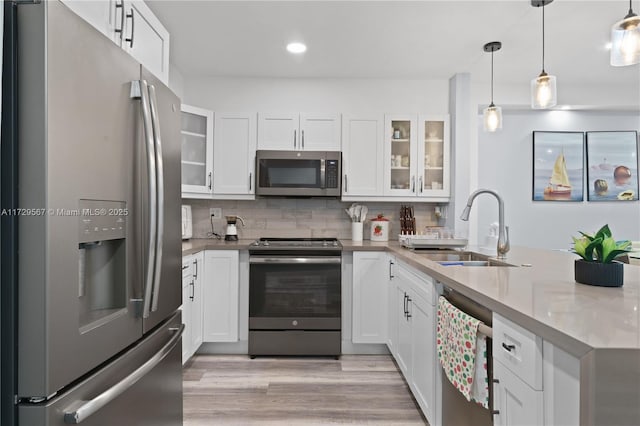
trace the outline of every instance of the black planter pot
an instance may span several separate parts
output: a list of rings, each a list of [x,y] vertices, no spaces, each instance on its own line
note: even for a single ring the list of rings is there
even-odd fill
[[[575,262],[575,281],[579,283],[596,286],[611,287],[621,287],[623,284],[623,280],[624,264],[616,261],[607,264],[595,262],[589,262],[582,259],[577,259]]]

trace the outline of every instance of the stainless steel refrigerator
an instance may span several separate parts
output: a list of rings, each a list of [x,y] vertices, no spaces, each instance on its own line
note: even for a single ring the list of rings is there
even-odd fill
[[[182,425],[181,334],[181,253],[179,228],[180,204],[180,99],[120,48],[56,0],[5,4],[3,73],[2,184],[2,423],[30,426],[48,426],[79,423],[86,425]]]

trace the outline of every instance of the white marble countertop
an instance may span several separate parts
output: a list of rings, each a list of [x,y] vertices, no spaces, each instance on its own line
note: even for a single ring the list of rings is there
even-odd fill
[[[481,267],[443,266],[426,258],[424,254],[406,249],[395,242],[354,242],[342,240],[343,250],[349,251],[370,250],[385,250],[395,254],[396,258],[428,274],[452,289],[499,313],[577,356],[581,357],[594,349],[640,349],[640,266],[625,265],[624,285],[619,288],[596,287],[575,283],[574,278],[574,262],[576,255],[566,252],[518,247],[512,247],[504,261],[515,267]],[[193,240],[183,243],[183,255],[206,249],[247,249],[252,240],[241,240],[237,242],[227,242],[215,240]],[[479,248],[469,247],[468,251],[482,252]]]

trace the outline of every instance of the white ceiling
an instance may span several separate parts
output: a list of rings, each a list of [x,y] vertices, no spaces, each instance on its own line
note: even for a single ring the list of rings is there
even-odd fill
[[[410,79],[446,79],[459,72],[470,72],[481,82],[489,81],[490,55],[482,51],[483,43],[500,40],[504,48],[495,54],[495,83],[524,83],[535,77],[541,71],[541,9],[530,6],[530,0],[467,1],[234,1],[146,0],[150,7],[171,33],[171,60],[186,78],[210,76],[229,77],[405,78]],[[609,52],[605,49],[611,26],[627,13],[628,2],[624,0],[556,0],[545,8],[546,30],[546,70],[560,81],[583,85],[596,84],[636,84],[640,77],[640,66],[614,68],[609,65]],[[285,51],[285,44],[294,40],[306,42],[309,50],[301,56],[294,56]]]

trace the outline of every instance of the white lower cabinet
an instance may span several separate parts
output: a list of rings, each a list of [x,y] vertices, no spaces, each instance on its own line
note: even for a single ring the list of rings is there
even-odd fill
[[[415,398],[427,418],[432,422],[434,417],[436,379],[436,356],[435,333],[435,312],[433,304],[415,294],[410,306],[411,310],[412,332],[412,378],[411,387]]]
[[[580,425],[580,360],[557,347],[526,329],[494,312],[493,319],[493,372],[494,408],[497,412],[494,418],[495,425]]]
[[[399,281],[396,290],[396,308],[395,312],[397,324],[396,359],[397,363],[408,382],[411,374],[412,348],[411,349],[412,338],[411,334],[412,330],[409,315],[408,305],[410,296],[407,294],[408,288],[405,284]]]
[[[436,416],[436,365],[434,283],[430,277],[399,263],[393,274],[392,282],[388,287],[390,296],[389,307],[393,306],[388,319],[390,342],[389,347],[417,402],[430,424],[434,424]]]
[[[183,257],[182,266],[182,320],[185,327],[182,339],[183,350],[182,355],[183,364],[196,352],[202,343],[203,339],[202,332],[202,306],[203,302],[202,293],[202,289],[204,266],[204,254],[201,252],[190,256]]]
[[[182,309],[182,322],[185,326],[182,337],[182,362],[183,366],[190,357],[191,327],[191,317],[190,304],[185,303],[189,298],[191,291],[191,284],[193,279],[191,269],[191,256],[184,256],[182,262]]]
[[[389,265],[386,252],[363,251],[353,253],[353,270],[352,339],[353,343],[387,343],[387,307],[387,290],[389,278]]]
[[[397,287],[395,277],[397,270],[395,257],[389,255],[388,259],[389,267],[389,274],[390,278],[387,284],[387,303],[388,307],[387,314],[387,346],[391,354],[395,357],[397,350],[397,340],[398,318],[396,306],[397,306]]]
[[[518,425],[544,425],[543,417],[544,413],[543,400],[543,391],[535,390],[532,388],[498,361],[493,364],[494,386],[494,409],[497,413],[494,417],[494,424],[499,426]]]
[[[206,250],[204,254],[205,279],[203,285],[203,342],[233,342],[238,341],[239,301],[239,250]]]

